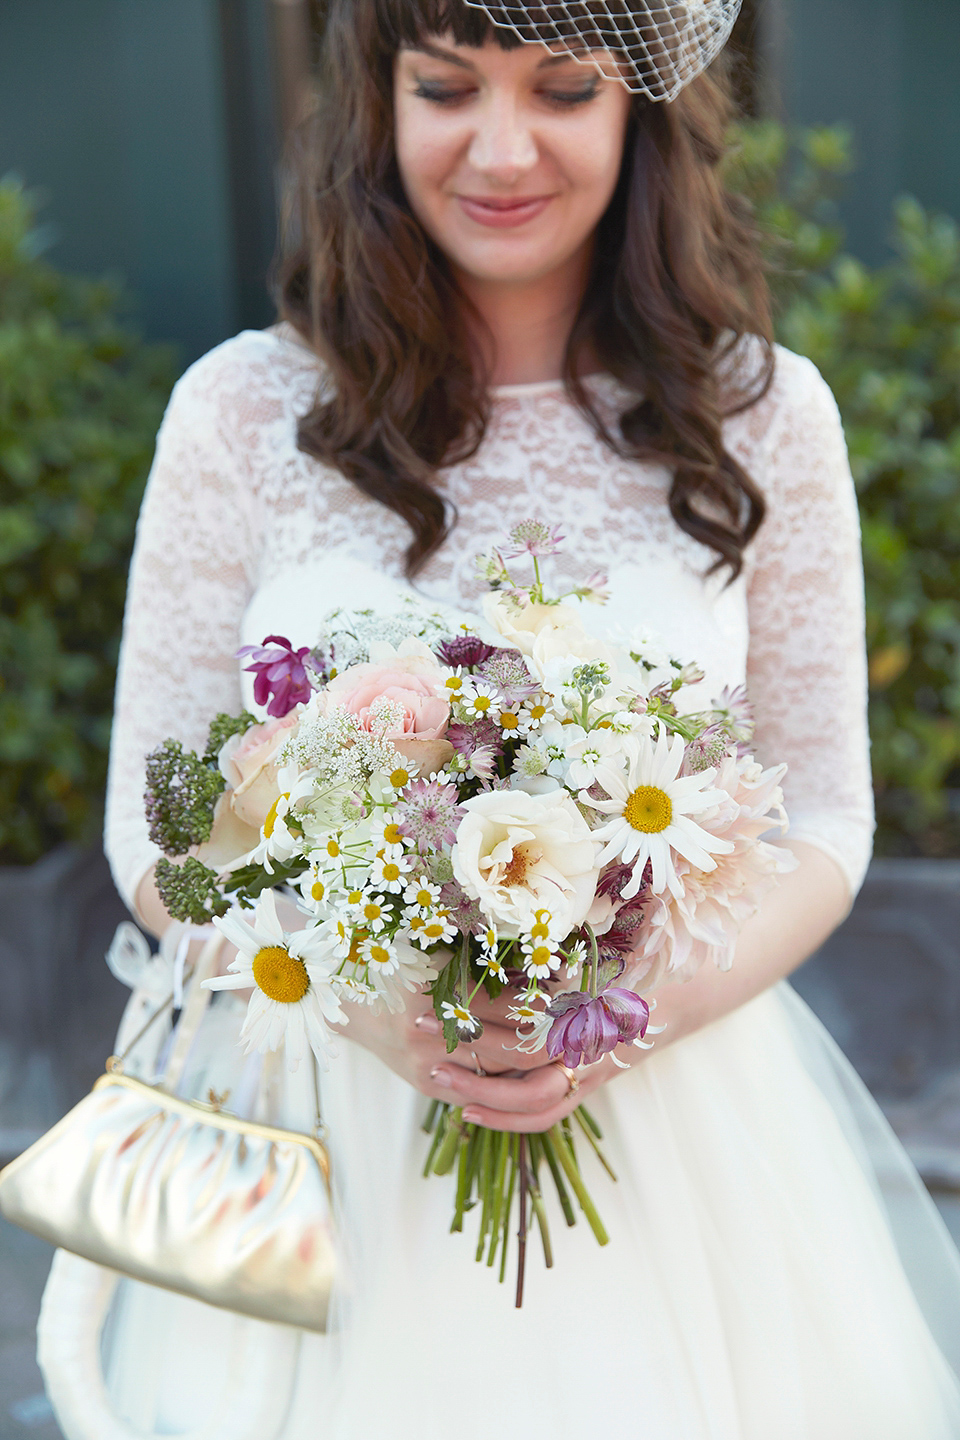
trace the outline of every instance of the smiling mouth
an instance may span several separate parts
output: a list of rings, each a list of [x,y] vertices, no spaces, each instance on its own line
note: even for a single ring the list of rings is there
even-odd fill
[[[522,197],[473,197],[459,194],[456,199],[467,216],[479,224],[492,228],[513,228],[524,224],[540,215],[555,196],[549,195]]]

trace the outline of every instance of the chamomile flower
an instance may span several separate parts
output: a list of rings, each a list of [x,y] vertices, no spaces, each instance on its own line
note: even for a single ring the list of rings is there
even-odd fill
[[[434,944],[452,942],[456,937],[458,932],[447,911],[440,907],[435,911],[423,917],[423,925],[415,931],[413,937],[418,945],[424,948]],[[415,927],[411,924],[411,931]]]
[[[287,861],[300,849],[302,841],[302,828],[293,808],[307,792],[312,782],[306,781],[294,786],[291,790],[283,792],[276,798],[263,822],[259,841],[247,858],[250,863],[262,865],[268,873],[273,873],[272,861]]]
[[[494,686],[481,680],[471,678],[469,685],[465,687],[461,700],[462,708],[470,718],[483,718],[489,715],[493,718],[498,712],[498,693]]]
[[[391,911],[385,898],[371,886],[352,892],[348,895],[348,910],[355,923],[371,934],[377,934],[384,929],[391,917]]]
[[[344,1000],[359,1004],[377,1005],[381,996],[376,987],[354,976],[335,975],[331,977],[331,986],[339,997]]]
[[[368,966],[368,975],[389,974],[399,966],[396,948],[388,937],[370,936],[361,943],[359,949],[360,960]]]
[[[526,937],[521,944],[521,950],[524,958],[522,963],[525,974],[530,978],[547,979],[560,967],[560,957],[549,939],[541,937]]]
[[[567,979],[573,979],[579,974],[585,961],[587,953],[587,947],[584,941],[577,941],[565,951],[566,969],[565,974]]]
[[[521,733],[528,734],[539,728],[548,717],[550,713],[546,699],[541,693],[526,700],[519,710],[519,717]]]
[[[320,862],[313,861],[296,883],[307,909],[315,915],[322,916],[326,915],[331,897],[337,891],[338,872]]]
[[[470,1011],[466,1006],[444,1001],[441,1004],[441,1013],[444,1020],[455,1020],[458,1034],[461,1038],[475,1038],[482,1033],[482,1024]]]
[[[497,722],[505,738],[519,737],[522,732],[518,708],[507,708],[500,709]]]
[[[451,704],[461,699],[465,686],[470,676],[465,676],[463,666],[457,665],[450,670],[444,677],[441,688],[444,696]]]
[[[238,909],[214,920],[215,925],[239,953],[226,974],[203,981],[204,988],[215,990],[253,988],[240,1036],[247,1052],[286,1049],[288,1069],[295,1070],[310,1049],[325,1068],[327,1056],[336,1052],[327,1023],[347,1021],[331,979],[331,969],[317,927],[287,933],[278,919],[273,891],[267,890],[262,893],[251,920],[243,919]]]
[[[371,884],[380,890],[399,895],[404,889],[407,882],[406,876],[412,866],[412,858],[404,853],[399,847],[390,847],[379,850],[371,868],[370,877]]]
[[[405,905],[414,908],[414,914],[426,915],[430,913],[439,902],[441,886],[432,882],[421,874],[408,883],[403,893]]]
[[[662,731],[655,743],[641,736],[633,738],[618,762],[605,761],[596,767],[595,780],[609,798],[595,800],[587,790],[580,791],[579,801],[611,817],[592,832],[594,839],[605,845],[598,858],[600,867],[615,858],[633,866],[633,875],[621,892],[625,900],[638,893],[648,859],[652,870],[652,890],[658,894],[667,889],[678,898],[684,888],[677,874],[676,857],[680,856],[702,872],[717,868],[713,855],[730,853],[733,844],[710,834],[690,817],[713,810],[727,798],[723,792],[709,787],[716,773],[712,768],[689,776],[681,776],[685,747],[681,735],[669,740]]]
[[[526,1000],[507,1009],[507,1019],[515,1025],[519,1044],[505,1048],[518,1050],[524,1053],[533,1053],[544,1047],[552,1022],[550,1014],[535,1007],[531,1001]],[[522,1036],[521,1029],[525,1032]]]

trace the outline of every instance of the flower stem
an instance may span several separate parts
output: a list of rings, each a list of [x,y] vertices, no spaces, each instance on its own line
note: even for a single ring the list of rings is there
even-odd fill
[[[503,1283],[505,1276],[508,1246],[510,1216],[517,1175],[517,1136],[510,1136],[509,1143],[510,1175],[503,1217],[502,1248],[499,1275],[499,1283]]]
[[[446,1131],[436,1154],[433,1164],[433,1174],[444,1175],[450,1172],[456,1158],[458,1145],[463,1128],[462,1121],[462,1107],[453,1107],[446,1116]]]
[[[554,1138],[557,1156],[585,1216],[599,1244],[604,1245],[608,1243],[609,1237],[580,1175],[566,1138],[559,1124],[555,1124],[548,1133]]]
[[[570,1228],[576,1224],[576,1216],[557,1159],[553,1140],[548,1133],[540,1136],[540,1140],[546,1160],[552,1175],[566,1223]]]
[[[595,1153],[598,1159],[613,1181],[617,1181],[618,1177],[601,1151],[597,1141],[592,1132],[590,1127],[580,1113],[579,1108],[573,1112],[574,1116]]]
[[[553,1258],[547,1217],[540,1187],[538,1170],[540,1142],[538,1136],[531,1134],[529,1138],[530,1162],[529,1190],[532,1208],[537,1220],[543,1247],[545,1268],[552,1268]]]
[[[446,1132],[447,1119],[449,1107],[443,1104],[436,1122],[436,1126],[431,1144],[422,1173],[425,1179],[431,1172],[435,1157]]]
[[[482,1208],[477,1247],[475,1257],[477,1262],[481,1261],[484,1252],[487,1232],[491,1218],[493,1206],[492,1186],[493,1180],[492,1152],[494,1138],[493,1131],[483,1128],[480,1141],[480,1190],[482,1197]]]
[[[519,1180],[519,1219],[517,1235],[518,1245],[517,1278],[515,1308],[522,1308],[525,1270],[527,1228],[527,1202],[528,1184],[526,1136],[521,1133],[519,1137],[519,1154],[518,1158]]]
[[[487,1267],[492,1267],[495,1259],[497,1247],[499,1241],[501,1221],[505,1196],[506,1168],[510,1137],[508,1132],[499,1132],[497,1136],[497,1151],[494,1182],[493,1215],[491,1225],[491,1232],[487,1258]]]
[[[422,1131],[428,1134],[432,1133],[434,1129],[437,1112],[442,1102],[436,1099],[431,1102],[426,1116],[421,1127]]]

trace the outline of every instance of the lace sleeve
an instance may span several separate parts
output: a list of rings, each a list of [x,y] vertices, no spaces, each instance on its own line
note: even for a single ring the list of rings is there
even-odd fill
[[[131,910],[139,881],[161,852],[149,841],[143,810],[145,755],[166,737],[178,738],[190,749],[205,742],[207,724],[216,711],[237,712],[241,707],[236,653],[241,617],[252,588],[255,557],[254,495],[243,464],[241,427],[237,423],[238,374],[237,342],[232,340],[200,361],[179,380],[164,418],[138,524],[123,628],[107,794],[105,846],[117,887]]]
[[[768,762],[786,760],[790,766],[785,786],[791,837],[817,845],[839,865],[854,896],[862,882],[871,853],[873,813],[866,707],[863,580],[857,505],[840,418],[833,395],[812,363],[781,349],[773,395],[773,412],[756,478],[764,490],[769,508],[750,557],[748,579],[749,626],[748,685],[756,709],[758,754]]]

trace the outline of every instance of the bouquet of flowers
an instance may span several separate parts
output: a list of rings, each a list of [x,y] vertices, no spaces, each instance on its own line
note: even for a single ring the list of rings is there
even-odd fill
[[[241,1037],[248,1049],[285,1048],[291,1068],[312,1050],[322,1066],[333,1049],[332,1025],[349,1023],[349,1003],[401,1010],[412,991],[429,993],[450,1053],[483,1033],[474,1005],[481,989],[504,1000],[521,1052],[541,1049],[574,1072],[625,1046],[649,1047],[652,990],[666,975],[689,976],[705,961],[728,969],[742,923],[793,857],[761,837],[784,824],[780,766],[764,770],[748,751],[753,726],[742,689],[699,709],[689,703],[702,671],[669,656],[651,635],[636,634],[615,645],[599,640],[582,623],[583,604],[604,601],[602,576],[557,598],[546,594],[539,562],[557,552],[561,537],[537,520],[513,529],[507,547],[478,561],[487,585],[480,622],[459,623],[410,601],[389,614],[336,611],[312,646],[295,647],[280,635],[238,652],[255,677],[254,698],[266,717],[216,715],[203,755],[169,739],[148,757],[146,802],[151,835],[168,857],[157,864],[157,887],[173,918],[214,923],[239,951],[227,975],[205,982],[212,987],[252,989]],[[433,1101],[423,1128],[432,1136],[423,1173],[457,1173],[453,1229],[479,1204],[478,1257],[504,1274],[514,1197],[520,1205],[518,1304],[521,1296],[528,1204],[539,1226],[547,1265],[553,1260],[540,1180],[549,1172],[567,1223],[576,1221],[572,1194],[601,1244],[608,1239],[577,1163],[575,1138],[599,1151],[600,1129],[584,1106],[546,1133],[516,1136],[465,1123],[460,1108]],[[301,923],[288,931],[277,916],[275,890],[294,898]]]

